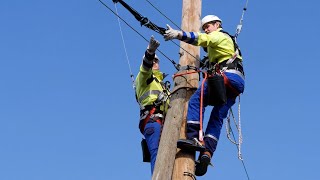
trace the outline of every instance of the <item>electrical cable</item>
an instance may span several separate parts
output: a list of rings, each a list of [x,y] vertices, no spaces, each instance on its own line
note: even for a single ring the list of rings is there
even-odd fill
[[[109,10],[122,21],[129,27],[134,31],[147,42],[149,43],[149,40],[146,38],[133,27],[128,23],[120,16],[110,8],[110,7],[100,0],[98,1],[103,5]],[[180,65],[175,62],[175,61],[171,59],[166,55],[158,48],[157,51],[169,60],[174,66],[178,71],[180,66]]]

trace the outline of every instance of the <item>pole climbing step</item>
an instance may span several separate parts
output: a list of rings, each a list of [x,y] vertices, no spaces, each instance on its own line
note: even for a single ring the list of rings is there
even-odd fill
[[[177,142],[177,147],[183,150],[192,151],[198,151],[202,152],[205,151],[205,147],[200,144],[194,140],[183,139],[179,139]]]

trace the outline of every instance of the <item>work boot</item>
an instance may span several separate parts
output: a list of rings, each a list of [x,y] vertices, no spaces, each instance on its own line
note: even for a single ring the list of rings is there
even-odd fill
[[[205,151],[201,156],[200,154],[199,160],[196,162],[195,173],[196,176],[203,176],[207,171],[208,165],[210,165],[211,155],[209,152]]]
[[[177,147],[184,150],[194,151],[198,151],[203,152],[205,149],[205,147],[195,138],[191,140],[187,139],[179,139],[177,143]]]

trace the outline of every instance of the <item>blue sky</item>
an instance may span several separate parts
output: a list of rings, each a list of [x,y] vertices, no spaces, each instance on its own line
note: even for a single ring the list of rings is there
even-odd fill
[[[149,164],[143,163],[140,146],[141,135],[138,129],[139,108],[135,100],[127,62],[116,17],[96,0],[78,1],[74,0],[64,1],[60,0],[50,1],[31,0],[27,1],[0,1],[0,4],[0,143],[0,180],[78,180],[133,179],[146,180],[151,178]],[[244,25],[238,41],[243,53],[246,76],[246,88],[241,100],[241,117],[244,142],[242,151],[245,164],[251,179],[263,180],[278,179],[298,180],[302,179],[315,180],[319,179],[318,166],[320,148],[318,144],[319,118],[319,95],[318,68],[320,64],[318,59],[319,27],[319,1],[284,1],[249,1],[247,13],[244,18]],[[237,158],[237,148],[227,140],[224,127],[213,161],[215,167],[210,169],[206,175],[197,179],[247,179],[242,164]],[[234,33],[240,18],[245,1],[228,0],[222,1],[202,0],[202,15],[217,14],[223,21],[224,30]],[[141,58],[147,45],[146,41],[121,22],[132,71],[136,75],[141,62]],[[161,42],[160,49],[168,56],[178,62],[178,47],[169,42],[165,42],[161,36],[150,30],[140,26],[136,20],[119,4],[117,8],[121,17],[148,39],[152,35]],[[158,25],[165,27],[168,21],[144,0],[136,1],[125,1]],[[181,11],[182,1],[152,1],[151,2],[177,24],[181,24]],[[172,75],[176,71],[170,62],[161,55],[161,70]],[[112,0],[106,0],[105,3],[114,9]]]

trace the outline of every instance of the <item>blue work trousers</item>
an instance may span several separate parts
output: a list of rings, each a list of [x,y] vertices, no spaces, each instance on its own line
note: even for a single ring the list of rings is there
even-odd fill
[[[161,132],[161,126],[159,123],[155,122],[148,122],[145,127],[144,129],[144,133],[143,133],[146,140],[147,144],[151,157],[151,173],[153,173],[154,168],[157,155],[159,144]]]
[[[230,95],[230,93],[227,93],[227,102],[222,105],[216,106],[212,109],[205,133],[204,139],[205,143],[206,150],[210,152],[212,155],[216,148],[219,138],[221,130],[223,123],[223,119],[227,117],[228,110],[235,104],[235,96]],[[201,89],[201,85],[191,97],[189,101],[188,107],[187,118],[187,139],[199,138],[200,122],[200,105]],[[244,79],[238,75],[233,73],[229,73],[225,72],[226,77],[228,78],[231,85],[234,89],[238,91],[238,93],[243,93],[244,89]],[[202,117],[204,117],[205,107],[207,106],[208,92],[208,86],[207,81],[204,84],[202,113]]]

